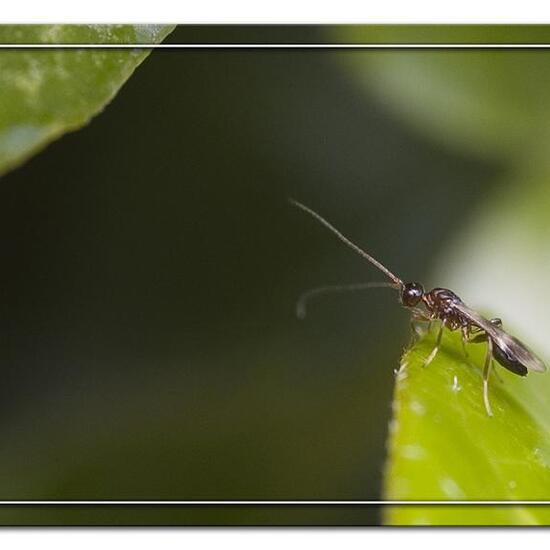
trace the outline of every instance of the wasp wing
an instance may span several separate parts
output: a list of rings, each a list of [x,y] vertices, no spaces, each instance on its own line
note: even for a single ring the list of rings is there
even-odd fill
[[[516,338],[512,336],[499,327],[495,325],[475,311],[470,308],[460,301],[454,305],[459,312],[487,333],[493,340],[508,361],[522,365],[529,370],[536,372],[546,372],[546,367],[542,360],[535,355],[528,347]]]

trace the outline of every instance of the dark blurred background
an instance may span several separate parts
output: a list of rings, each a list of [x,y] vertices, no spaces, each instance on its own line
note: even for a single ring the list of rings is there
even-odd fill
[[[433,260],[444,249],[448,237],[491,190],[502,167],[459,153],[417,133],[354,81],[341,58],[360,52],[217,50],[155,50],[106,109],[87,127],[60,139],[22,167],[4,177],[0,189],[0,249],[2,253],[0,327],[0,499],[192,499],[347,500],[380,498],[394,373],[408,337],[408,318],[389,289],[327,297],[312,303],[306,321],[297,321],[293,310],[300,291],[321,284],[384,280],[382,275],[338,242],[330,233],[287,203],[289,195],[311,206],[405,279],[428,280]],[[92,508],[3,508],[1,522],[270,523],[378,523],[378,510],[369,507],[318,507],[302,508]],[[167,42],[254,41],[316,42],[328,40],[325,28],[179,27]]]

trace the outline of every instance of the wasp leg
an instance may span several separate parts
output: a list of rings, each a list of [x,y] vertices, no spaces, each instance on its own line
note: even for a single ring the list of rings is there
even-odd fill
[[[478,334],[473,337],[469,334],[467,335],[466,343],[481,343],[486,342],[490,340],[486,332],[476,326],[474,332]],[[499,382],[502,383],[504,382],[497,369],[496,368],[496,363],[492,360],[492,371]],[[500,319],[491,319],[491,323],[499,326],[503,325]]]
[[[468,332],[468,328],[469,327],[465,326],[461,328],[462,336],[462,346],[464,354],[467,360],[469,356],[466,346],[466,342],[467,344],[469,336]]]
[[[469,343],[481,343],[487,341],[487,334],[484,330],[477,326],[473,326],[470,330],[473,335],[469,335]],[[502,322],[500,318],[494,318],[490,320],[491,323],[499,328],[503,327],[502,326]]]
[[[487,350],[483,372],[483,398],[485,406],[488,416],[493,416],[488,396],[488,385],[490,370],[492,365],[493,355],[493,343],[491,338],[487,338]]]
[[[437,335],[436,342],[436,343],[432,351],[425,361],[422,367],[426,367],[432,362],[436,355],[439,349],[445,324],[446,323],[442,322]]]
[[[468,337],[468,342],[471,343],[483,343],[487,341],[488,337],[486,332],[476,327]]]
[[[411,339],[409,347],[412,347],[418,340],[422,334],[418,330],[418,323],[423,322],[427,322],[429,323],[427,331],[429,332],[431,320],[426,314],[423,310],[417,308],[413,308],[411,314],[410,324],[411,328]]]
[[[491,323],[499,328],[502,328],[503,324],[501,319],[499,318],[493,318],[489,320]],[[503,380],[499,374],[497,368],[496,369],[496,364],[493,360],[493,368],[492,370],[499,381],[501,383],[503,383]]]
[[[488,335],[484,330],[476,326],[474,326],[469,329],[468,333],[467,342],[470,343],[481,343],[489,341],[490,342]],[[494,361],[491,362],[493,367],[492,371],[500,383],[503,383],[503,380],[499,374]],[[493,318],[489,320],[492,324],[500,328],[502,327],[502,320],[499,318]],[[473,336],[469,333],[473,333]],[[492,347],[492,341],[491,344]]]
[[[490,322],[499,328],[502,328],[503,324],[501,319],[499,318],[494,318],[490,319]],[[494,371],[496,378],[500,381],[498,382],[503,383],[503,380],[499,374],[497,369],[496,368],[496,364],[493,360],[493,373]]]

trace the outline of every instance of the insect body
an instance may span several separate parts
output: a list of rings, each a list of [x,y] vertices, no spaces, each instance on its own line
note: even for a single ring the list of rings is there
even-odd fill
[[[434,348],[424,362],[425,367],[434,359],[439,349],[444,328],[461,331],[465,354],[465,343],[487,342],[487,349],[483,370],[483,399],[488,416],[493,416],[488,397],[488,383],[490,371],[494,359],[502,366],[516,375],[525,376],[529,371],[545,372],[546,367],[542,361],[520,341],[503,330],[501,320],[497,318],[489,320],[470,308],[452,291],[442,288],[435,288],[427,292],[419,282],[405,283],[375,259],[348,239],[320,215],[301,203],[291,200],[290,202],[313,217],[334,233],[337,237],[384,273],[392,281],[385,283],[370,283],[341,286],[320,287],[304,293],[298,303],[297,311],[300,317],[304,317],[306,301],[314,295],[331,291],[354,290],[384,286],[391,287],[398,291],[401,304],[412,312],[411,322],[426,321],[440,321]]]

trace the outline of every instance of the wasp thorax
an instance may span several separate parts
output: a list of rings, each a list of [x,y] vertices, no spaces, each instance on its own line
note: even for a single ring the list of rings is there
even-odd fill
[[[413,282],[404,284],[401,293],[401,303],[406,307],[413,307],[417,305],[422,298],[424,291],[424,287],[419,283]]]

